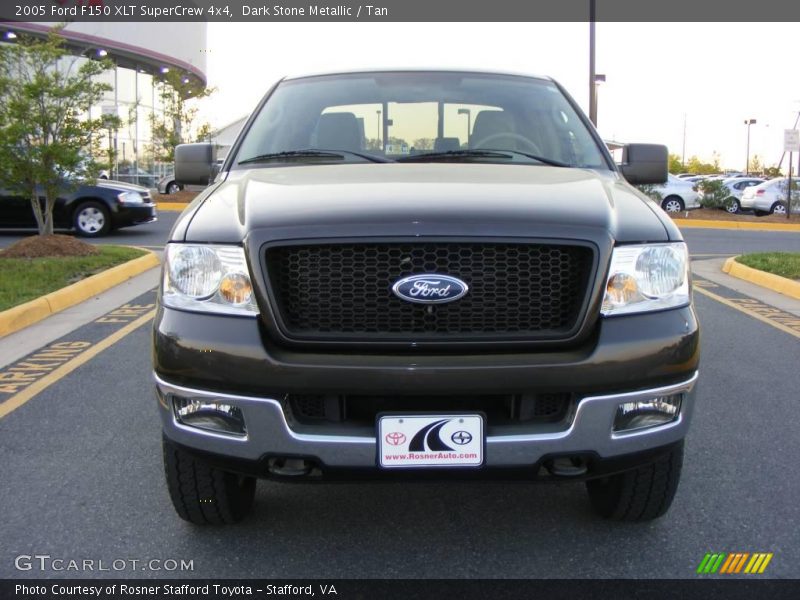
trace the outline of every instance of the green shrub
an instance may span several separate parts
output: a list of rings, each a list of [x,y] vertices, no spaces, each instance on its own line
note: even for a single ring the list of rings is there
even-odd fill
[[[663,198],[662,194],[655,188],[659,187],[651,184],[643,184],[634,186],[641,192],[660,204]]]
[[[700,205],[704,208],[720,208],[726,205],[726,200],[732,196],[730,189],[720,180],[701,180],[696,183],[693,189],[700,193]]]

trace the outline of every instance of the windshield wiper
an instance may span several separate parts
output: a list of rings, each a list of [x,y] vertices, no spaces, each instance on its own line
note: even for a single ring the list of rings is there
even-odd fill
[[[530,153],[513,150],[509,150],[503,149],[502,152],[506,152],[526,157],[537,161],[550,166],[565,167],[573,167],[573,165],[552,159],[544,157]]]
[[[430,160],[439,160],[453,158],[491,158],[512,159],[511,155],[504,151],[472,149],[465,149],[461,150],[455,150],[417,154],[398,158],[396,162],[424,162]]]
[[[242,164],[262,162],[288,160],[310,158],[314,158],[340,160],[344,160],[346,155],[350,155],[357,156],[366,160],[377,163],[390,162],[388,159],[354,151],[341,150],[305,149],[262,154],[242,160],[238,161],[237,164]]]
[[[441,152],[436,152],[414,155],[397,159],[398,162],[424,162],[428,160],[445,160],[449,158],[491,158],[510,159],[515,155],[523,156],[550,166],[569,167],[572,165],[559,161],[520,151],[503,149],[464,149]]]

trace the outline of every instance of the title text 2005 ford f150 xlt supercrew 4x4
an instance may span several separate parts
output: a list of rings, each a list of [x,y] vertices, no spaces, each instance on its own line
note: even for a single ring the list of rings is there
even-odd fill
[[[236,522],[252,508],[256,477],[300,480],[438,478],[585,479],[593,509],[605,518],[649,520],[666,513],[676,491],[693,403],[699,356],[698,324],[691,302],[687,247],[667,214],[630,185],[666,180],[666,147],[642,144],[627,145],[619,168],[577,105],[558,84],[547,78],[474,72],[385,71],[330,74],[284,79],[271,89],[246,124],[209,187],[185,210],[170,234],[154,332],[154,371],[162,421],[166,481],[179,516],[196,524]],[[184,185],[208,182],[216,161],[210,144],[191,144],[176,150],[176,176]]]

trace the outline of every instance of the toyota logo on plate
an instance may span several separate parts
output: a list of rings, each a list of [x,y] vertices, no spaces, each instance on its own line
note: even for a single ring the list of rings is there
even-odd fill
[[[402,444],[406,441],[406,435],[401,432],[391,432],[386,434],[385,439],[387,443],[394,446],[398,446]]]

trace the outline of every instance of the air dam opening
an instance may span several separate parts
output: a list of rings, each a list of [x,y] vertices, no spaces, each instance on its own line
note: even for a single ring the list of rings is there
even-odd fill
[[[573,402],[572,393],[523,393],[519,394],[507,394],[424,396],[325,394],[289,394],[285,396],[284,408],[288,415],[301,424],[314,425],[337,423],[356,426],[373,426],[378,415],[383,413],[476,412],[484,413],[488,425],[495,426],[529,423],[556,423],[565,419]]]

